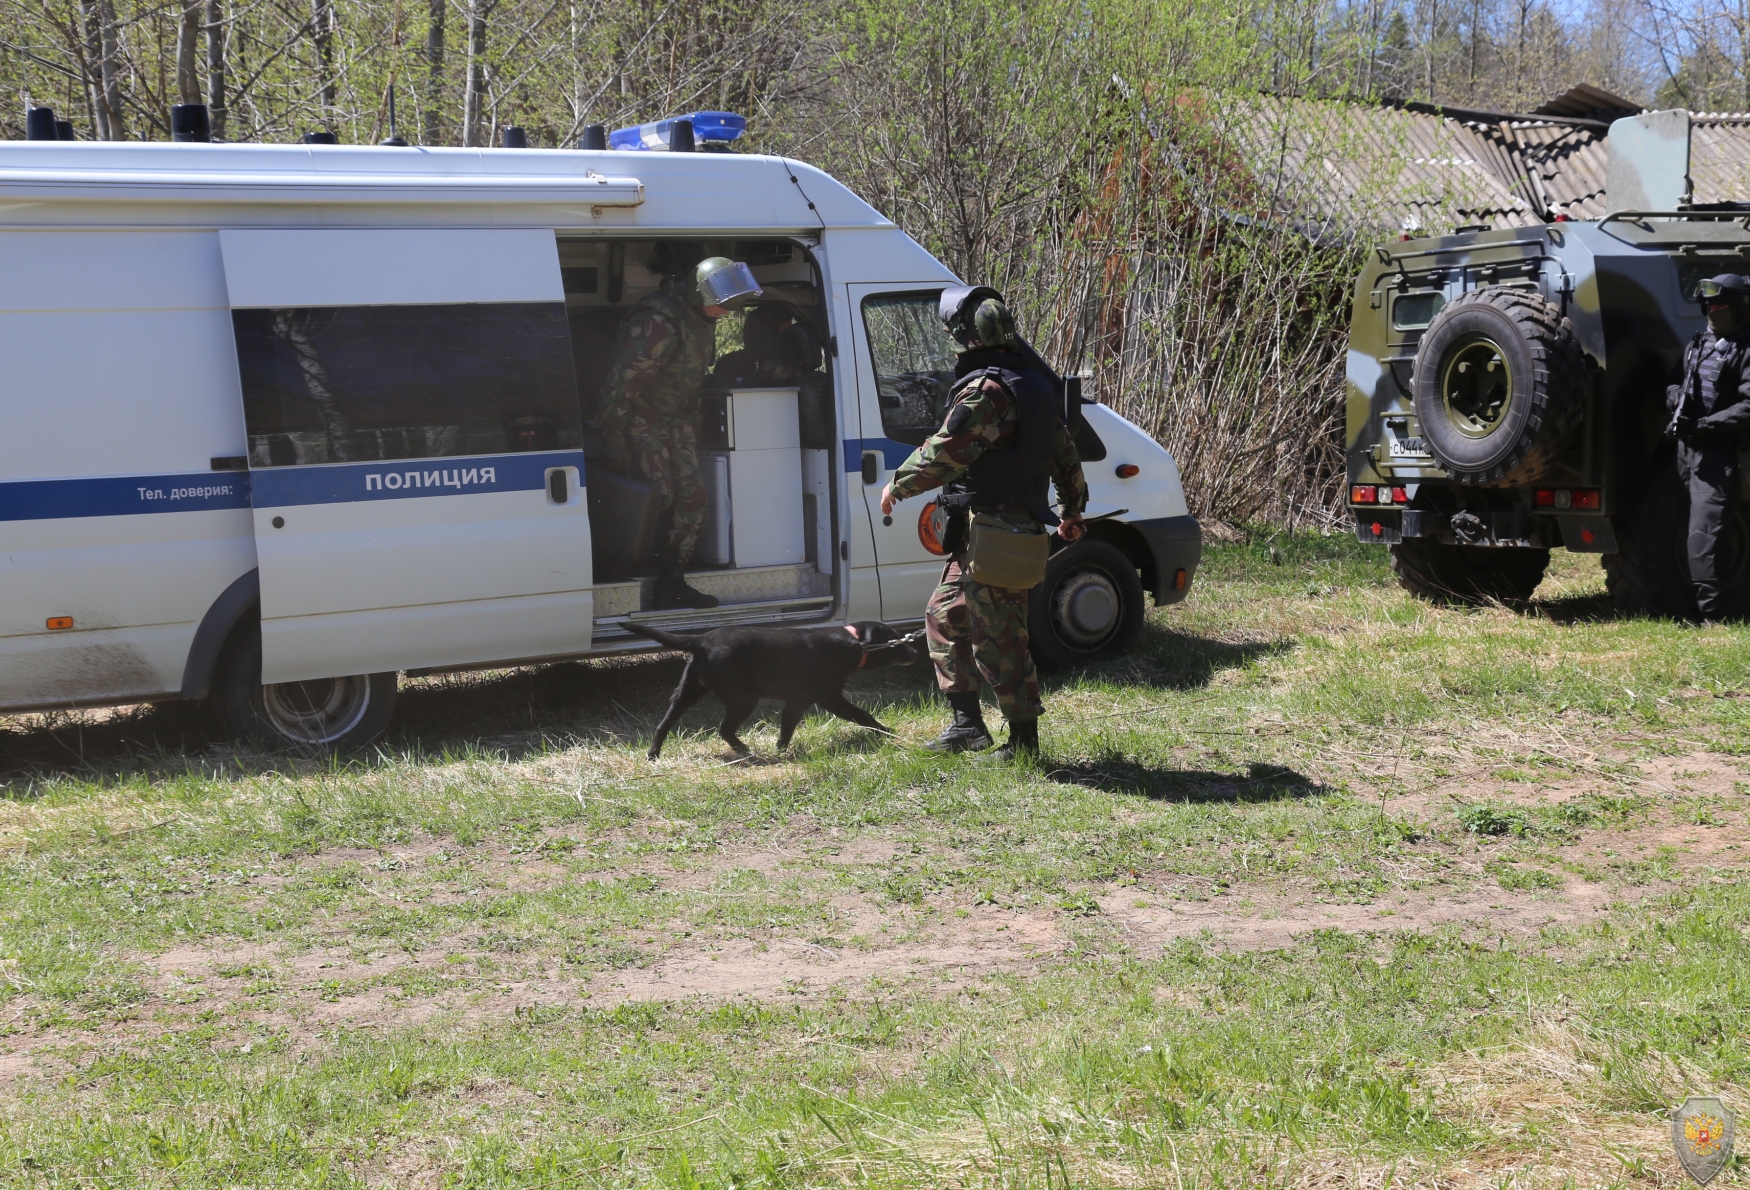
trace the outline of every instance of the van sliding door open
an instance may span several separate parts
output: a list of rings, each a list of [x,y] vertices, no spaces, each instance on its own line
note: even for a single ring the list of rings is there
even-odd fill
[[[269,684],[334,676],[551,656],[587,650],[592,627],[589,526],[583,490],[582,430],[557,247],[552,231],[484,230],[253,230],[220,232],[239,362],[260,573],[264,682]]]

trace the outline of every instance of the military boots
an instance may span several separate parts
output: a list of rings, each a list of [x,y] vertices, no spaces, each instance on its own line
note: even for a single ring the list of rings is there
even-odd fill
[[[993,741],[983,720],[979,692],[949,692],[946,697],[954,712],[953,721],[937,739],[923,746],[928,750],[947,752],[979,751],[990,747]]]
[[[667,610],[683,608],[708,609],[717,607],[719,602],[716,597],[692,587],[686,583],[683,570],[679,565],[664,564],[653,584],[651,605],[653,610]]]
[[[992,755],[996,760],[1011,760],[1021,754],[1037,756],[1039,751],[1038,720],[1010,720],[1008,740]]]

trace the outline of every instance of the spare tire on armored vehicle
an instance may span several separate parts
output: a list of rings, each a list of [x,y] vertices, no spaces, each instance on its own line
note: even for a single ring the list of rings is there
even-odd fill
[[[1586,384],[1584,355],[1568,320],[1559,309],[1534,291],[1488,286],[1461,295],[1445,306],[1429,325],[1415,354],[1413,401],[1424,443],[1436,461],[1458,482],[1471,485],[1508,486],[1532,482],[1546,472],[1568,442],[1583,413]]]

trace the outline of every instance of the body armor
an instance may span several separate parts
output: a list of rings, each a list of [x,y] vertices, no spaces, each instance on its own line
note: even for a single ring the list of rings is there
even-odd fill
[[[1740,339],[1740,335],[1713,337],[1710,332],[1707,337],[1713,340],[1703,346],[1697,370],[1699,383],[1700,415],[1706,417],[1738,402],[1738,382],[1744,365],[1745,345]]]
[[[985,378],[997,379],[1011,396],[1018,425],[1011,441],[986,448],[961,477],[944,486],[942,504],[949,508],[990,508],[1005,504],[1021,505],[1036,521],[1050,526],[1060,523],[1048,501],[1056,433],[1063,425],[1057,389],[1024,356],[1012,351],[977,349],[961,354],[956,367],[956,395]]]

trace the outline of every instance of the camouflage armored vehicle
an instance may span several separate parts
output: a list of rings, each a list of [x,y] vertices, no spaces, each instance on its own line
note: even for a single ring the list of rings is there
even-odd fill
[[[1665,431],[1667,386],[1680,380],[1684,347],[1706,323],[1695,294],[1698,280],[1725,272],[1750,272],[1750,205],[1689,205],[1689,114],[1680,110],[1618,120],[1610,128],[1607,214],[1601,219],[1457,233],[1380,245],[1357,282],[1347,369],[1347,496],[1360,540],[1389,545],[1401,584],[1428,598],[1466,601],[1527,599],[1545,574],[1551,548],[1602,554],[1611,594],[1623,610],[1681,617],[1695,615],[1685,548],[1688,502]],[[1740,614],[1750,611],[1750,528],[1740,500],[1725,552]]]

